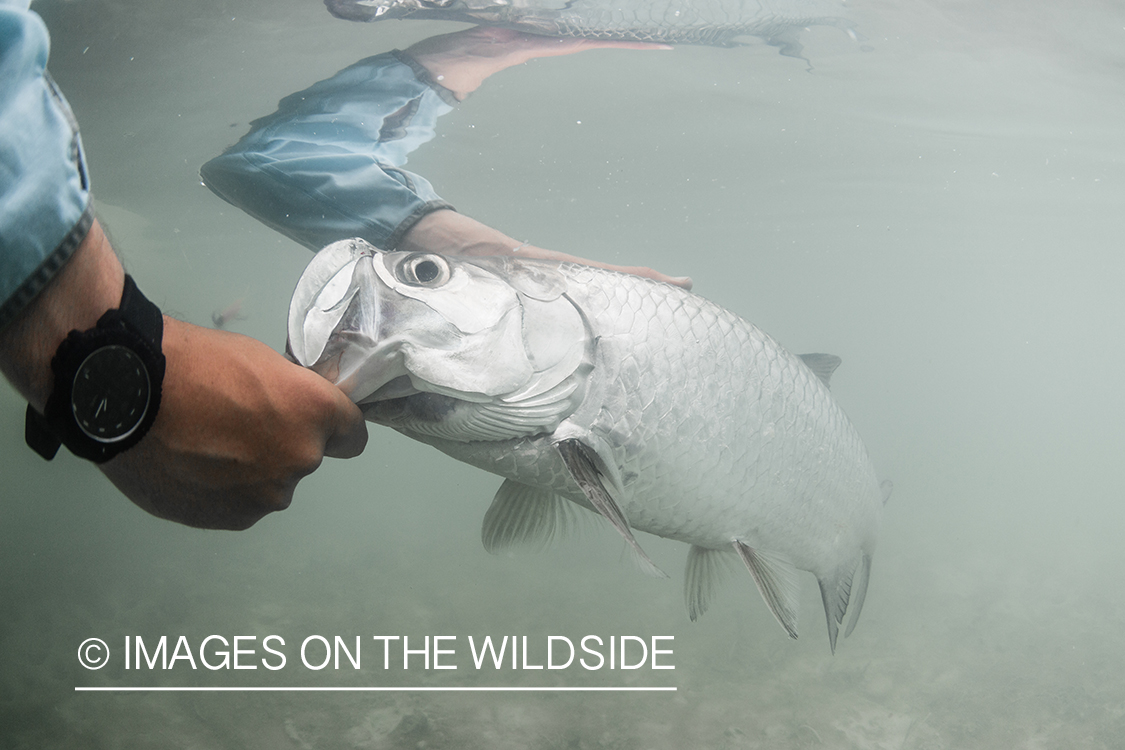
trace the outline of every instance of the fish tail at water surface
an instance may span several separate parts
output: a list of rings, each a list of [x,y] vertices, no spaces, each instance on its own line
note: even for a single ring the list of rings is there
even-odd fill
[[[754,36],[780,48],[783,54],[798,56],[800,48],[795,35],[806,26],[823,25],[850,30],[852,25],[843,12],[842,4],[828,0],[762,0],[750,3],[739,0],[710,0],[704,3],[681,0],[527,0],[520,2],[498,0],[324,0],[332,15],[348,20],[369,22],[390,19],[447,20],[507,28],[546,36],[725,47],[739,45],[739,37]]]

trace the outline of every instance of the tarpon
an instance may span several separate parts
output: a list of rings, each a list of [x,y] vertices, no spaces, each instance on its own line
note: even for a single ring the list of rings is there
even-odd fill
[[[290,355],[336,383],[363,409],[366,417],[505,479],[484,519],[482,538],[492,553],[520,544],[542,544],[565,526],[575,504],[608,518],[646,571],[660,575],[633,532],[638,530],[690,544],[683,592],[692,620],[705,612],[715,580],[730,560],[742,559],[773,614],[792,638],[797,636],[798,569],[812,572],[819,582],[832,650],[850,601],[850,634],[864,602],[885,496],[861,438],[830,394],[827,381],[840,360],[826,354],[795,356],[751,323],[689,291],[647,279],[575,264],[511,258],[450,258],[428,253],[383,252],[358,239],[334,243],[318,253],[304,272],[291,301],[288,330]]]
[[[324,0],[330,12],[340,18],[359,21],[395,19],[445,20],[508,28],[546,36],[720,46],[733,46],[741,36],[754,36],[763,39],[789,53],[797,49],[796,34],[802,28],[815,25],[827,25],[850,29],[842,4],[828,0],[710,0],[706,2],[687,2],[681,0],[482,0]]]

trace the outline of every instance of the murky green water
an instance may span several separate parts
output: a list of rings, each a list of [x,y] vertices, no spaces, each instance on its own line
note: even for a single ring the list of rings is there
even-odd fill
[[[1116,748],[1125,734],[1125,593],[1115,572],[1122,568],[1122,355],[1125,206],[1125,12],[1114,3],[856,1],[860,43],[833,29],[804,35],[811,67],[766,47],[597,52],[533,62],[497,75],[455,112],[409,164],[464,213],[544,247],[694,276],[697,291],[753,320],[795,351],[829,351],[844,357],[833,390],[865,438],[880,473],[896,483],[859,628],[829,656],[816,586],[806,577],[800,641],[787,640],[745,575],[735,575],[702,621],[688,623],[680,594],[683,545],[646,537],[645,548],[674,579],[650,580],[633,569],[616,534],[597,525],[537,556],[492,557],[481,549],[477,529],[499,481],[377,427],[362,458],[329,462],[300,485],[293,507],[240,534],[191,530],[146,517],[89,466],[64,455],[48,466],[22,445],[22,402],[0,388],[0,747],[25,748],[748,748]],[[239,298],[248,317],[234,328],[282,348],[288,297],[309,254],[213,197],[196,171],[283,97],[363,57],[460,27],[417,22],[367,26],[332,19],[316,0],[57,1],[35,3],[53,33],[51,69],[80,118],[101,214],[143,290],[166,310],[198,324]],[[474,668],[467,637],[528,636],[528,665],[544,664],[548,636],[671,636],[673,670]],[[74,687],[675,687],[676,692],[76,692]],[[418,654],[404,671],[396,641],[387,670],[377,636],[451,636],[453,670],[425,669]],[[125,638],[184,640],[198,667],[124,669]],[[362,642],[362,669],[302,666],[299,645],[310,635]],[[207,669],[199,649],[209,635],[240,636],[254,670]],[[112,662],[97,672],[82,668],[75,651],[90,636],[107,642]],[[285,668],[266,669],[265,636],[284,638]],[[220,663],[221,642],[211,640],[205,658]]]

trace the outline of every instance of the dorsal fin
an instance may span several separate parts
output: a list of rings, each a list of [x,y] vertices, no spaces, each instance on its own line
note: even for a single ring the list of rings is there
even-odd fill
[[[881,482],[880,487],[882,494],[883,503],[884,505],[888,502],[893,491],[893,482],[888,479]]]
[[[830,379],[835,370],[838,368],[842,360],[837,356],[824,353],[810,353],[798,355],[809,368],[826,386],[830,386]]]

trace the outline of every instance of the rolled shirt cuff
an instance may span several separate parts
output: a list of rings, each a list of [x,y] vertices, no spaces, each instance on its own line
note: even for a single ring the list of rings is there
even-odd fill
[[[251,131],[221,155],[204,164],[200,172],[204,184],[224,200],[314,251],[343,238],[360,237],[383,249],[392,249],[409,227],[430,211],[452,207],[441,199],[426,179],[403,168],[409,154],[434,137],[437,118],[452,109],[450,93],[434,82],[416,62],[399,52],[390,52],[362,60],[329,78],[281,100],[275,113],[251,122]]]
[[[49,48],[49,36],[41,18],[26,9],[27,3],[0,2],[0,301],[0,330],[7,326],[37,295],[65,264],[87,233],[92,222],[89,181],[78,126],[69,106],[46,71]]]

